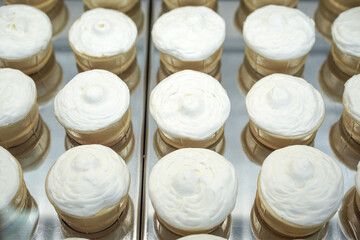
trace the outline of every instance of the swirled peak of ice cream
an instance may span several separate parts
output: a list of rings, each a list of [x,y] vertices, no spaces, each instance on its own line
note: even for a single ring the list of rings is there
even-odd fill
[[[223,126],[230,113],[230,101],[225,90],[217,80],[207,74],[191,70],[184,70],[171,75],[159,83],[152,92],[150,98],[150,112],[158,126],[165,135],[178,138],[186,138],[196,140],[204,140],[209,138]]]
[[[26,117],[36,102],[37,97],[36,88],[34,81],[29,77],[20,71],[18,70],[8,68],[0,69],[0,126],[5,126],[16,122]]]
[[[359,74],[352,77],[345,83],[345,87],[343,95],[343,103],[347,110],[351,115],[353,118],[360,122],[360,74]]]
[[[4,148],[0,146],[0,203],[0,212],[6,208],[11,202],[15,196],[19,188],[20,184],[20,180],[20,175],[19,166],[16,159]]]
[[[300,145],[295,145],[277,150],[270,154],[264,161],[259,178],[261,193],[269,207],[279,216],[289,222],[303,226],[311,226],[323,223],[331,217],[336,212],[340,205],[343,195],[344,187],[342,171],[332,158],[319,150],[312,147]]]
[[[126,15],[116,10],[100,8],[95,8],[82,14],[80,18],[76,20],[69,31],[69,40],[73,48],[74,48],[79,52],[91,56],[99,57],[110,56],[129,51],[135,43],[137,36],[137,28],[134,22]]]
[[[174,151],[162,158],[152,169],[149,180],[149,188],[150,198],[156,213],[164,221],[175,228],[187,231],[200,231],[210,229],[222,223],[235,207],[237,192],[237,179],[234,167],[231,163],[222,156],[215,152],[207,149],[193,148],[185,148]]]
[[[332,38],[337,47],[344,53],[355,56],[360,57],[360,7],[355,7],[343,12],[337,17],[332,25]]]
[[[321,94],[310,84],[302,78],[284,74],[273,74],[263,78],[253,85],[246,97],[246,107],[251,121],[257,126],[266,131],[283,136],[296,136],[309,133],[319,127],[323,120],[325,113],[325,105]]]
[[[178,240],[226,240],[226,239],[221,237],[209,234],[197,234],[195,235],[191,235],[184,237],[183,237]]]
[[[109,207],[119,202],[122,198],[126,196],[128,192],[130,181],[130,174],[127,166],[123,159],[114,151],[111,148],[100,145],[82,145],[71,149],[62,154],[51,168],[46,181],[47,191],[47,195],[59,209],[69,214],[77,216],[85,217],[93,215],[99,212],[104,208]]]
[[[315,42],[315,25],[313,20],[302,12],[300,10],[288,7],[275,5],[269,5],[256,10],[247,17],[243,29],[243,35],[246,45],[259,54],[267,58],[277,60],[286,60],[299,58],[309,53]]]
[[[52,37],[52,26],[48,16],[43,12],[34,7],[26,5],[17,4],[13,5],[9,5],[0,7],[0,58],[11,60],[23,59],[34,55],[47,47]]]
[[[189,6],[185,7],[180,7],[162,15],[155,23],[152,30],[152,38],[155,45],[158,50],[184,61],[198,61],[206,59],[216,52],[222,45],[225,39],[225,22],[221,16],[209,8],[200,6]]]
[[[106,127],[120,120],[129,107],[130,95],[128,87],[121,79],[111,72],[104,70],[92,70],[80,73],[73,78],[57,95],[54,102],[54,109],[57,119],[67,128],[80,131],[95,131]]]

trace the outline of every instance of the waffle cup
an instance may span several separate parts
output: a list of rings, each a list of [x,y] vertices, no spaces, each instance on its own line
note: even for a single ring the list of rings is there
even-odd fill
[[[303,226],[289,222],[277,215],[270,207],[266,202],[262,195],[259,182],[260,176],[257,182],[257,189],[256,196],[254,204],[258,214],[259,214],[260,219],[264,221],[272,230],[282,236],[289,237],[292,239],[295,238],[303,239],[316,233],[327,227],[327,223],[328,223],[335,213],[331,216],[324,222],[316,225],[310,226]]]
[[[355,187],[352,187],[344,196],[341,207],[338,212],[340,227],[343,233],[347,238],[348,239],[358,239],[360,238],[360,234],[358,230],[359,228],[360,230],[360,210],[358,206],[358,200],[359,196],[357,192]]]
[[[242,33],[243,27],[243,25],[245,21],[248,16],[252,11],[245,5],[243,1],[240,1],[240,4],[236,11],[234,18],[234,21],[235,25],[239,31],[241,33]]]
[[[331,46],[331,53],[335,64],[341,71],[350,76],[352,76],[360,73],[360,57],[358,57],[341,52],[341,50],[337,47],[335,43],[333,42]]]
[[[22,119],[14,123],[4,126],[0,126],[0,146],[7,148],[13,147],[19,145],[23,143],[31,137],[35,132],[38,125],[39,119],[39,111],[37,103],[35,103],[26,116]]]
[[[254,51],[247,46],[245,46],[245,56],[248,60],[249,64],[255,71],[264,76],[266,76],[275,73],[282,73],[292,75],[296,75],[303,67],[307,58],[308,54],[301,57],[295,59],[283,60],[275,60],[264,57]]]
[[[0,230],[4,229],[13,223],[20,220],[25,217],[26,219],[26,216],[28,208],[33,207],[37,209],[37,205],[35,201],[31,196],[28,191],[24,180],[23,177],[23,172],[19,162],[17,161],[19,172],[19,176],[20,182],[19,187],[16,194],[7,207],[0,211]]]
[[[248,93],[253,85],[262,78],[266,76],[262,75],[254,70],[245,56],[243,62],[238,71],[238,83],[242,91],[246,94]],[[301,77],[303,76],[304,68],[306,66],[302,66],[302,68],[298,71],[300,72],[295,73],[294,76]]]
[[[274,150],[288,146],[293,145],[309,145],[313,142],[316,135],[317,131],[321,125],[324,119],[325,113],[323,117],[323,118],[313,130],[305,134],[298,135],[294,136],[290,136],[288,137],[275,134],[262,129],[256,125],[250,120],[249,121],[249,126],[250,130],[253,135],[259,142],[268,147]]]
[[[153,143],[154,149],[159,159],[160,159],[166,155],[178,149],[174,147],[165,142],[161,136],[159,132],[159,130],[157,130],[154,135],[153,138]],[[206,148],[218,153],[222,155],[224,153],[225,147],[225,138],[223,134],[220,139],[213,144]]]
[[[32,167],[37,165],[44,160],[47,153],[49,149],[50,143],[50,134],[49,130],[47,126],[43,121],[40,116],[38,123],[38,125],[35,132],[27,141],[20,145],[6,149],[21,163],[22,169],[26,170]]]
[[[65,4],[64,5],[64,0],[58,0],[56,4],[51,10],[46,12],[46,13],[50,19],[52,24],[52,29],[53,37],[58,35],[65,27],[68,20],[68,10]]]
[[[46,13],[53,9],[58,2],[63,0],[3,0],[5,4],[24,4],[32,6],[41,10]]]
[[[338,68],[334,62],[332,55],[333,54],[329,54],[326,61],[323,64],[319,72],[319,78],[318,80],[322,89],[329,97],[338,102],[341,102],[343,93],[344,91],[344,85],[347,80],[351,78],[352,77],[348,75],[343,72]]]
[[[54,52],[49,60],[43,68],[37,72],[28,76],[34,80],[36,86],[37,92],[37,100],[38,104],[42,104],[46,102],[52,98],[56,93],[59,89],[63,80],[63,72],[61,66],[56,62]]]
[[[134,136],[132,124],[130,124],[130,126],[127,131],[124,137],[117,143],[109,147],[111,148],[122,157],[122,159],[126,162],[129,160],[133,152],[135,143],[135,138]],[[67,135],[65,137],[65,149],[68,150],[74,147],[82,145],[72,139]]]
[[[47,184],[47,179],[46,180],[45,187],[47,196],[50,202],[55,209],[60,219],[61,219],[73,229],[79,232],[86,233],[94,233],[102,231],[106,229],[116,222],[120,218],[121,214],[124,210],[127,205],[127,203],[129,196],[127,195],[122,198],[119,202],[111,206],[103,208],[101,211],[93,215],[86,217],[76,216],[65,212],[58,208],[54,202],[53,202],[48,193]],[[47,177],[48,178],[49,174],[48,173]]]
[[[289,7],[295,8],[298,2],[298,0],[242,0],[247,7],[251,12],[255,11],[257,9],[267,5],[273,4],[277,5],[281,5]]]
[[[213,134],[210,138],[203,140],[194,140],[186,138],[177,138],[169,136],[161,131],[161,129],[157,129],[160,135],[164,142],[176,148],[207,148],[212,145],[216,143],[224,134],[224,129],[225,125],[223,125],[220,129]]]
[[[159,52],[161,63],[163,64],[164,68],[168,70],[170,72],[174,73],[179,71],[188,69],[198,71],[209,74],[213,72],[217,68],[221,58],[222,52],[222,45],[218,50],[209,57],[203,60],[199,61],[183,61],[175,57],[165,53],[161,52]]]
[[[34,55],[21,59],[12,60],[0,58],[0,68],[12,68],[20,70],[24,73],[28,75],[37,72],[46,65],[46,64],[50,58],[53,53],[52,43],[50,41],[48,45],[48,46]]]
[[[167,11],[172,10],[176,8],[187,6],[204,6],[212,9],[215,11],[217,11],[217,0],[163,0],[164,6],[165,6]]]
[[[101,144],[107,146],[111,146],[119,142],[126,134],[130,126],[131,120],[131,111],[129,107],[120,120],[104,128],[94,131],[81,131],[68,128],[64,126],[58,118],[58,123],[62,124],[65,129],[68,136],[80,144]]]
[[[135,42],[129,51],[110,56],[99,57],[91,56],[78,52],[72,45],[69,41],[70,46],[73,50],[76,62],[81,69],[85,71],[95,69],[102,69],[107,70],[117,75],[127,70],[136,59],[136,47]]]
[[[84,4],[86,5],[88,9],[100,8],[104,8],[117,10],[121,12],[127,12],[134,8],[135,5],[139,3],[139,0],[83,0]]]
[[[344,106],[344,107],[342,115],[343,123],[346,131],[353,140],[359,144],[360,144],[360,122],[356,120],[356,119],[352,117],[345,105]]]

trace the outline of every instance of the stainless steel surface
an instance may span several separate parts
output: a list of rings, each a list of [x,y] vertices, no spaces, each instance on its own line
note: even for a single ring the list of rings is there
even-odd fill
[[[127,163],[131,176],[131,182],[129,194],[131,200],[129,206],[118,223],[111,227],[112,232],[100,239],[139,239],[141,199],[143,151],[144,121],[144,111],[146,82],[147,32],[147,25],[149,1],[141,1],[141,10],[144,15],[144,27],[137,40],[137,61],[141,75],[136,87],[132,92],[130,101],[132,114],[131,119],[134,138],[134,146],[133,151]],[[79,234],[61,225],[58,217],[54,209],[48,200],[45,193],[45,178],[51,166],[56,160],[65,150],[65,133],[64,129],[56,120],[54,116],[53,105],[53,99],[44,105],[40,106],[40,114],[50,131],[51,139],[50,148],[45,160],[28,170],[24,170],[24,177],[28,190],[37,202],[40,212],[40,217],[38,226],[35,232],[34,239],[62,239],[66,237],[76,236],[89,237],[97,237],[98,235],[88,236]],[[53,40],[53,44],[56,60],[61,66],[63,71],[63,81],[61,88],[74,77],[78,72],[72,52],[67,39],[67,34],[70,26],[84,11],[84,6],[82,1],[64,1],[69,11],[69,20],[64,30]],[[10,233],[4,238],[15,239],[20,238],[12,238]],[[24,226],[19,226],[19,229],[24,229]]]
[[[235,208],[231,215],[232,219],[229,239],[255,239],[250,226],[250,213],[255,197],[257,179],[261,166],[255,163],[248,158],[242,146],[241,137],[243,131],[249,120],[245,107],[245,95],[240,88],[238,82],[238,70],[243,61],[244,55],[244,41],[241,35],[236,28],[234,22],[235,11],[239,6],[239,1],[225,1],[219,0],[219,12],[226,22],[226,39],[221,63],[222,83],[228,93],[231,103],[231,113],[226,123],[225,132],[225,145],[224,156],[233,163],[236,169],[238,178],[238,190],[237,203]],[[345,179],[345,192],[354,185],[354,179],[355,171],[348,168],[341,162],[337,159],[330,146],[329,139],[329,133],[331,126],[339,120],[342,111],[342,107],[341,103],[335,102],[328,97],[320,88],[318,81],[318,73],[330,50],[330,44],[324,38],[317,34],[316,39],[316,43],[309,56],[306,62],[304,74],[304,78],[308,81],[312,83],[315,88],[319,89],[325,99],[326,107],[326,116],[324,121],[318,132],[314,142],[314,146],[333,157],[337,161],[341,168]],[[152,168],[159,159],[156,153],[154,145],[154,135],[157,129],[156,124],[147,112],[148,126],[146,141],[146,151],[144,179],[145,180],[144,193],[142,239],[158,239],[154,227],[158,225],[154,220],[154,211],[149,198],[147,181]],[[159,55],[153,44],[150,44],[151,52],[149,86],[149,93],[156,85],[156,74],[159,67]],[[326,239],[345,239],[338,224],[338,215],[336,214],[330,222],[329,229]],[[312,17],[317,7],[317,1],[299,1],[298,8]],[[154,0],[153,22],[157,19],[161,10],[161,0]],[[263,154],[266,154],[266,149],[258,148],[250,148]],[[175,236],[167,235],[167,239],[175,238]]]

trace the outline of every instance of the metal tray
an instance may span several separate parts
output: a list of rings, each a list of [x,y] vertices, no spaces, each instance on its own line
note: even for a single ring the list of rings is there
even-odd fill
[[[218,151],[223,151],[223,155],[235,166],[238,179],[238,189],[237,202],[234,210],[231,215],[231,221],[227,221],[214,233],[219,235],[226,236],[230,239],[255,239],[250,223],[250,212],[254,202],[257,185],[257,177],[261,168],[260,164],[269,150],[260,146],[254,146],[254,140],[247,138],[248,132],[246,126],[249,120],[245,105],[245,95],[238,82],[238,70],[243,62],[244,54],[244,40],[234,23],[235,13],[240,4],[240,0],[232,1],[226,1],[218,0],[218,11],[226,22],[226,38],[221,62],[222,84],[226,89],[231,101],[231,111],[225,127],[225,146],[217,146]],[[318,73],[330,50],[330,43],[317,33],[316,42],[306,62],[303,77],[322,93],[326,106],[326,117],[316,136],[314,146],[336,159],[342,170],[344,176],[345,192],[354,185],[354,179],[355,171],[348,168],[337,159],[330,146],[329,137],[330,128],[339,120],[342,112],[342,104],[334,101],[321,89],[318,80]],[[157,153],[161,149],[168,152],[163,146],[159,148],[156,132],[158,128],[148,111],[147,116],[147,132],[145,148],[144,196],[143,213],[142,239],[177,239],[178,237],[160,226],[154,218],[154,211],[148,193],[148,178],[153,167],[159,159]],[[150,55],[149,94],[156,85],[156,76],[160,63],[158,51],[151,42],[150,47]],[[338,223],[338,213],[330,220],[329,229],[326,239],[345,239]],[[313,18],[318,3],[317,1],[300,0],[297,7]],[[161,10],[161,0],[154,0],[152,24],[157,19]],[[249,159],[249,153],[257,153]]]
[[[54,209],[48,200],[45,193],[45,178],[51,166],[65,150],[65,133],[64,129],[56,120],[54,116],[53,103],[53,99],[40,106],[40,114],[50,131],[50,146],[45,159],[41,162],[34,163],[31,167],[24,169],[24,178],[28,189],[30,193],[36,201],[40,212],[40,216],[38,224],[33,237],[35,239],[61,239],[69,237],[78,237],[108,239],[139,239],[140,231],[141,207],[142,180],[143,162],[143,143],[145,114],[146,69],[147,71],[148,17],[149,1],[145,0],[141,2],[140,14],[143,14],[144,23],[142,31],[139,35],[137,41],[137,62],[138,68],[134,67],[134,73],[126,77],[131,82],[127,82],[131,87],[131,99],[130,101],[132,114],[131,119],[133,132],[129,131],[128,140],[121,143],[118,148],[127,158],[127,163],[131,176],[131,182],[129,194],[131,200],[126,211],[122,214],[121,219],[106,231],[101,233],[90,235],[83,235],[72,230],[60,221]],[[60,88],[72,79],[78,72],[73,54],[67,39],[67,34],[70,26],[84,11],[83,1],[65,1],[69,16],[65,29],[53,39],[53,44],[56,60],[61,65],[63,76],[63,81]],[[19,235],[16,228],[13,232],[8,232],[6,234],[1,234],[1,238],[10,239],[28,239],[31,231]],[[19,226],[23,230],[25,226]]]

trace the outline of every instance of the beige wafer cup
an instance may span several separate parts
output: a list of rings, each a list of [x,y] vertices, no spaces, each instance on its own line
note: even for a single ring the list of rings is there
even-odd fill
[[[36,54],[26,58],[20,59],[12,60],[1,58],[0,59],[0,68],[12,68],[20,70],[26,74],[32,74],[39,71],[40,69],[44,67],[51,57],[53,53],[52,43],[50,42],[47,47]]]
[[[352,116],[349,112],[346,106],[343,103],[344,107],[342,115],[343,123],[346,130],[350,137],[355,141],[360,144],[360,122],[358,121],[354,118]]]
[[[58,2],[63,0],[3,0],[5,4],[24,4],[32,6],[41,10],[47,13],[48,12],[53,9]]]
[[[360,57],[355,56],[344,53],[338,48],[334,42],[333,42],[331,46],[331,53],[333,58],[336,65],[341,71],[350,76],[352,76],[360,73]]]
[[[203,140],[195,140],[184,138],[177,138],[170,136],[169,136],[161,131],[161,129],[157,129],[162,139],[168,144],[176,148],[207,148],[215,143],[222,137],[224,133],[224,129],[225,125],[223,125],[220,129],[213,134],[210,138]]]
[[[333,0],[319,0],[319,4],[314,16],[316,27],[320,34],[330,41],[332,40],[331,29],[332,24],[339,14],[343,11],[347,10],[347,8]]]
[[[78,52],[69,41],[70,46],[73,50],[76,62],[79,66],[79,67],[85,71],[95,69],[102,69],[107,70],[115,74],[120,74],[126,70],[132,65],[136,58],[136,45],[134,44],[129,51],[111,56],[97,57],[88,55]]]
[[[297,6],[298,0],[242,0],[242,1],[247,7],[251,12],[255,11],[255,10],[264,6],[272,4],[277,5],[281,5],[289,7],[293,7],[293,8]]]
[[[170,10],[180,7],[189,6],[204,6],[213,9],[215,12],[217,9],[217,0],[163,0],[163,2],[165,6],[167,9],[167,11]]]
[[[262,75],[266,76],[275,73],[282,73],[286,74],[293,75],[297,74],[303,67],[307,58],[308,54],[301,57],[295,59],[283,60],[275,60],[267,58],[257,53],[247,46],[245,46],[245,56],[248,61],[250,66],[257,72]]]
[[[73,229],[80,232],[87,233],[93,233],[102,231],[109,227],[118,219],[125,208],[127,204],[128,199],[128,195],[124,196],[119,202],[111,206],[104,208],[99,212],[91,216],[87,217],[82,217],[69,214],[65,212],[58,208],[51,198],[48,193],[47,185],[47,181],[51,168],[46,179],[45,188],[47,196],[50,202],[54,207],[59,217]]]
[[[105,8],[117,10],[123,12],[127,12],[133,8],[134,8],[135,5],[139,3],[139,0],[83,0],[84,4],[90,9],[99,8]]]
[[[357,230],[360,229],[360,210],[357,205],[358,194],[355,187],[353,187],[344,195],[341,207],[338,212],[340,227],[344,235],[349,239],[359,239],[360,237],[360,232]]]
[[[26,116],[22,119],[14,123],[4,126],[0,126],[0,146],[7,148],[13,147],[19,145],[23,143],[27,140],[34,134],[39,122],[39,111],[37,103],[35,103]]]
[[[77,142],[81,144],[101,144],[107,146],[111,146],[119,142],[126,134],[130,126],[131,120],[131,111],[129,107],[120,120],[104,128],[100,129],[96,131],[80,131],[68,128],[62,124],[60,120],[57,118],[58,122],[63,125],[65,129],[68,136],[73,139]]]
[[[261,219],[273,229],[273,230],[281,235],[290,237],[291,238],[303,238],[307,236],[311,235],[321,230],[333,216],[335,213],[324,222],[320,224],[312,226],[303,226],[289,222],[277,215],[270,207],[266,202],[262,195],[259,180],[261,178],[258,178],[257,185],[257,189],[255,201],[255,206],[258,212]],[[261,172],[259,175],[260,176]]]
[[[65,27],[69,17],[68,10],[64,2],[64,0],[58,0],[56,4],[50,11],[46,12],[50,19],[52,24],[52,31],[53,37],[58,35]]]
[[[298,135],[294,136],[283,136],[269,132],[259,127],[250,120],[249,121],[249,126],[250,130],[253,135],[259,142],[272,149],[277,149],[292,145],[310,145],[313,141],[319,128],[324,120],[325,114],[324,114],[322,119],[321,120],[313,130],[305,134]]]
[[[243,25],[247,17],[252,11],[245,5],[243,1],[240,1],[240,4],[236,11],[234,18],[234,21],[235,25],[239,31],[241,33],[242,33],[243,27]]]

